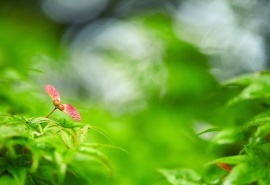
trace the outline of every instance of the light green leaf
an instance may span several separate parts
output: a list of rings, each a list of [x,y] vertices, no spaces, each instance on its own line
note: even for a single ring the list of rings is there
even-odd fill
[[[70,149],[66,150],[63,154],[63,161],[64,163],[69,164],[74,158],[76,154],[76,150],[73,149]]]
[[[106,165],[110,170],[110,177],[111,175],[111,170],[110,166],[107,166],[108,161],[107,160],[107,159],[97,153],[93,152],[79,152],[81,151],[75,153],[77,154],[75,155],[73,160],[69,164],[69,168],[72,172],[76,174],[81,178],[82,178],[88,182],[88,184],[96,184],[94,183],[93,183],[91,174],[91,172],[95,172],[94,173],[103,169],[100,163]],[[101,162],[104,161],[106,162]]]
[[[50,120],[50,119],[43,117],[33,117],[35,118],[31,118],[27,120],[27,123],[32,124],[38,124],[46,122],[49,122]]]
[[[214,142],[218,144],[229,144],[233,143],[237,140],[235,136],[240,133],[238,132],[240,131],[233,129],[227,129],[229,130],[225,130],[218,132],[213,141]]]
[[[63,157],[62,153],[60,153],[57,151],[55,151],[54,154],[56,164],[58,169],[57,170],[57,184],[62,184],[64,180],[65,175],[67,167],[67,163],[66,165],[63,161]]]
[[[102,164],[107,167],[107,168],[110,173],[111,176],[112,172],[112,169],[110,165],[109,161],[106,155],[105,155],[101,152],[97,150],[90,147],[82,146],[84,147],[79,147],[79,153],[83,154],[89,157],[94,158],[94,159]]]
[[[86,139],[89,127],[89,126],[87,123],[83,128],[79,129],[81,130],[79,137],[79,143],[81,143],[85,141]]]
[[[173,185],[200,185],[203,184],[199,181],[201,181],[201,177],[194,171],[190,169],[181,169],[175,170],[159,169],[158,171],[164,175],[169,182]]]
[[[0,176],[0,184],[3,185],[15,185],[16,183],[15,179],[13,178],[9,175],[5,174],[5,175]]]
[[[221,129],[219,128],[212,128],[205,130],[197,134],[197,136],[201,135],[205,133],[214,132],[221,131]]]
[[[247,100],[257,99],[268,98],[270,97],[270,86],[265,84],[258,83],[254,83],[245,88],[242,92],[229,101],[227,105],[230,106],[237,103]]]
[[[240,76],[237,77],[230,80],[224,82],[223,84],[226,85],[240,85],[245,86],[249,85],[253,83],[262,83],[266,84],[270,86],[270,73],[267,71],[263,71],[261,72],[248,74]]]
[[[238,155],[234,156],[225,157],[217,159],[216,159],[207,163],[206,165],[215,164],[213,163],[219,162],[229,164],[237,164],[245,162],[248,162],[250,159],[251,158],[247,155]]]
[[[241,163],[233,168],[233,169],[225,179],[224,183],[223,183],[224,185],[241,184],[249,184],[258,180],[259,175],[261,172],[260,173],[260,168],[254,166],[249,164],[250,163]]]
[[[39,165],[39,161],[41,157],[39,153],[40,152],[34,151],[32,153],[32,164],[30,168],[30,172],[34,173],[35,171],[36,173],[36,169],[37,170]]]
[[[255,133],[255,137],[263,137],[267,136],[270,132],[270,124],[268,123],[266,124],[265,124],[259,127],[258,128]]]
[[[0,127],[0,134],[1,132],[0,136],[1,140],[3,138],[8,138],[16,136],[18,136],[21,134],[19,133],[13,128],[9,126],[3,126],[5,125],[1,126]]]
[[[264,165],[264,163],[268,161],[269,158],[267,153],[262,149],[258,147],[249,147],[245,146],[245,150],[248,156],[249,155],[251,159],[252,157],[253,163],[259,164],[259,163],[263,165]]]
[[[95,149],[98,148],[102,147],[111,148],[117,149],[126,152],[124,153],[129,153],[127,151],[122,148],[111,145],[102,144],[98,143],[84,143],[82,144],[81,145],[81,146],[90,147]]]
[[[69,148],[73,148],[74,146],[74,144],[70,134],[67,134],[66,130],[62,130],[60,131],[61,137],[63,141],[67,146]]]
[[[94,126],[89,126],[89,129],[93,130],[103,135],[104,136],[112,143],[112,142],[108,136],[109,135],[105,134],[105,132],[98,127]]]

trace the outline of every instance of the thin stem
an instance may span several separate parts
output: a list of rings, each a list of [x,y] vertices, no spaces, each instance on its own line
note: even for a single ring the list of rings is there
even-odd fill
[[[57,108],[56,107],[44,118],[48,118]]]

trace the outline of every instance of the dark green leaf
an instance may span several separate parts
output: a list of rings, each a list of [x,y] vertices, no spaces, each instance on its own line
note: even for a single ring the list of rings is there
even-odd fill
[[[12,166],[8,166],[8,167],[7,171],[13,176],[15,181],[16,181],[16,185],[24,185],[26,178],[26,169],[24,168],[15,168]]]

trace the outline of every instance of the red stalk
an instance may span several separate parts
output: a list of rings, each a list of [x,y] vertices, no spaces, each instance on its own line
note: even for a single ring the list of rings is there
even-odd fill
[[[56,107],[44,118],[48,118],[57,108]]]

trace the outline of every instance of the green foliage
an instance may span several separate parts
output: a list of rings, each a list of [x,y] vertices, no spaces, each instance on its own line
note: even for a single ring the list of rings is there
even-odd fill
[[[269,73],[265,72],[248,75],[232,80],[220,85],[209,72],[208,59],[199,49],[181,40],[176,32],[176,22],[171,13],[163,10],[143,11],[121,20],[121,22],[137,26],[147,35],[153,36],[154,41],[150,49],[158,43],[157,57],[140,58],[139,54],[134,57],[124,50],[116,50],[112,47],[99,48],[94,55],[107,57],[112,64],[124,64],[123,70],[119,65],[119,71],[137,77],[132,79],[137,82],[142,94],[143,108],[130,114],[111,114],[99,100],[86,91],[90,85],[77,78],[68,56],[73,54],[72,40],[69,36],[76,38],[81,28],[74,32],[65,29],[69,26],[49,19],[41,12],[41,8],[35,5],[36,1],[7,1],[0,6],[1,22],[0,39],[0,121],[0,184],[83,184],[125,185],[152,184],[157,185],[180,184],[269,184],[269,130],[270,126],[269,105]],[[46,116],[53,106],[41,88],[48,83],[71,87],[79,91],[77,106],[84,121],[92,125],[69,122],[65,119],[48,119],[39,116]],[[106,144],[109,138],[100,127],[104,129],[116,144],[128,150],[128,154],[110,148],[122,149]],[[223,163],[231,166],[233,170],[229,173],[214,164]],[[136,68],[148,68],[147,63],[156,63],[142,74]],[[66,48],[68,52],[58,58],[59,53]],[[108,32],[96,26],[101,34]],[[158,82],[163,81],[162,91]],[[51,116],[57,118],[58,111]],[[109,160],[104,154],[111,156]],[[60,111],[59,116],[65,117]],[[106,45],[106,38],[102,44]],[[123,80],[120,74],[119,81]]]
[[[42,117],[31,118],[29,119],[22,116],[15,115],[13,116],[1,116],[0,119],[0,171],[1,171],[0,184],[19,184],[23,185],[27,181],[32,181],[32,184],[62,184],[65,178],[67,171],[71,171],[79,177],[89,184],[93,183],[88,169],[92,167],[94,162],[98,162],[106,167],[111,174],[112,170],[107,157],[97,149],[100,145],[93,143],[87,143],[85,142],[88,130],[92,128],[88,124],[82,125],[69,122],[64,119],[52,120]]]
[[[168,170],[160,169],[159,172],[163,174],[171,184],[176,185],[199,185],[201,181],[201,178],[197,173],[190,169],[186,169],[172,170]]]
[[[219,158],[207,163],[204,170],[200,173],[185,169],[184,170],[162,170],[160,171],[168,180],[172,185],[179,184],[222,184],[226,185],[233,184],[239,185],[246,184],[251,184],[255,183],[261,185],[265,185],[270,184],[269,166],[270,152],[270,129],[269,106],[270,72],[261,72],[255,74],[247,75],[232,80],[224,84],[224,89],[236,88],[241,89],[239,93],[229,99],[227,104],[223,107],[222,111],[228,111],[228,109],[233,109],[237,112],[233,114],[241,114],[240,109],[234,109],[234,108],[246,102],[249,102],[255,105],[260,104],[265,107],[260,111],[253,115],[247,115],[248,120],[245,122],[236,122],[228,127],[220,129],[218,128],[210,128],[198,134],[198,136],[211,132],[218,132],[212,142],[212,147],[225,146],[225,144],[234,146],[238,143],[242,143],[242,147],[239,147],[238,154]],[[219,163],[229,165],[233,169],[226,173],[224,169],[220,169],[220,170],[214,165]],[[225,173],[220,173],[223,170]]]

